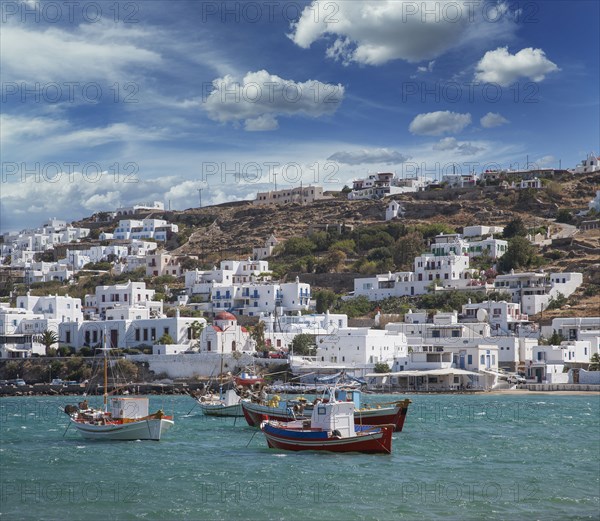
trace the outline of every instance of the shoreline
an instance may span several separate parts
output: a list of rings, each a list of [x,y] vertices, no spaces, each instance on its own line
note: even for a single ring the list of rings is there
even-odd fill
[[[498,396],[502,395],[511,396],[543,395],[574,396],[600,396],[600,388],[597,390],[539,390],[517,389],[497,390],[470,392],[472,393],[446,391],[400,392],[396,391],[390,392],[371,392],[365,393],[365,396],[374,395],[395,395],[406,396],[433,395],[490,396],[488,395]],[[22,390],[18,388],[10,389],[3,388],[0,392],[0,398],[28,397],[79,396],[86,394],[84,389],[78,390],[71,389],[62,391]],[[132,387],[146,387],[140,390],[139,395],[189,395],[189,391],[194,391],[193,386],[172,387],[168,388],[162,387],[139,384]],[[87,393],[87,396],[101,396],[103,393]],[[282,395],[290,393],[279,393]]]

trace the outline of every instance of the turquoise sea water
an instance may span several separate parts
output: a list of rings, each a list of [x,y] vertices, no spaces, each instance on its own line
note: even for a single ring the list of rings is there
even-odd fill
[[[0,520],[46,519],[237,520],[372,520],[425,519],[487,520],[524,519],[554,520],[600,519],[600,396],[414,395],[403,432],[394,434],[392,455],[292,453],[268,449],[262,434],[247,426],[243,418],[235,420],[204,417],[195,405],[189,397],[151,397],[151,408],[162,407],[176,415],[176,424],[160,442],[90,442],[71,430],[62,438],[67,422],[60,408],[78,398],[52,397],[3,398],[0,402]],[[369,401],[389,402],[392,396],[369,396]]]

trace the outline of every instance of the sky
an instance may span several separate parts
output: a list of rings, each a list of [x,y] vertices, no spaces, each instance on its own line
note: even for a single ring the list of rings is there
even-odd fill
[[[600,1],[545,1],[530,2],[341,0],[229,2],[172,0],[108,1],[1,1],[0,61],[2,90],[0,232],[36,227],[51,216],[71,220],[141,202],[158,201],[177,211],[194,207],[208,205],[255,198],[256,192],[315,183],[334,191],[369,173],[384,171],[403,177],[484,170],[488,168],[523,168],[527,165],[572,168],[591,152],[600,153],[600,32]]]

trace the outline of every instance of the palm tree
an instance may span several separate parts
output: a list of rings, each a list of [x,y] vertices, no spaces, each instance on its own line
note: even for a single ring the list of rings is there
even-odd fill
[[[38,336],[38,341],[45,346],[45,355],[49,357],[49,350],[51,349],[52,345],[58,343],[59,339],[57,333],[50,330],[46,330]]]

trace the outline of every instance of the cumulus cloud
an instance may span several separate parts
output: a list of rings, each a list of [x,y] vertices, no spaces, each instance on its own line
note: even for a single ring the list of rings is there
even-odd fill
[[[447,137],[442,139],[437,143],[433,145],[433,150],[446,151],[455,151],[462,155],[473,155],[477,153],[485,150],[485,148],[474,145],[470,142],[461,142],[457,141],[455,137]]]
[[[229,74],[212,82],[214,88],[205,101],[204,108],[212,120],[220,122],[243,122],[247,131],[275,130],[278,126],[277,116],[294,115],[299,114],[311,117],[316,117],[333,114],[341,104],[344,96],[344,88],[341,84],[335,85],[312,80],[301,82],[284,79],[276,75],[269,74],[266,70],[248,72],[241,80]]]
[[[337,151],[326,159],[344,164],[352,165],[367,164],[394,164],[403,163],[409,160],[411,156],[406,156],[395,150],[384,148],[378,148],[374,149],[363,149],[352,151]]]
[[[546,58],[545,52],[541,49],[525,48],[514,54],[510,54],[507,47],[501,47],[493,51],[488,51],[478,63],[476,67],[475,78],[478,81],[492,83],[496,83],[502,86],[507,86],[522,77],[528,78],[532,81],[537,82],[544,80],[546,75],[560,70],[556,64]]]
[[[501,115],[497,113],[488,112],[487,114],[480,119],[480,123],[483,128],[492,128],[500,126],[509,123],[509,121]]]
[[[299,20],[291,24],[290,39],[300,47],[306,49],[321,38],[333,38],[326,52],[327,56],[347,64],[352,62],[371,65],[379,65],[398,59],[414,62],[433,59],[463,42],[489,38],[515,29],[514,19],[501,2],[491,15],[497,14],[494,25],[486,22],[481,15],[481,10],[475,10],[469,2],[447,0],[425,1],[421,2],[393,0],[349,1],[331,2],[327,0],[314,0],[302,12]]]
[[[417,115],[409,125],[409,131],[414,134],[419,135],[428,135],[435,136],[445,134],[459,133],[467,126],[471,123],[471,113],[462,114],[449,111],[437,111],[435,112],[425,113]]]

